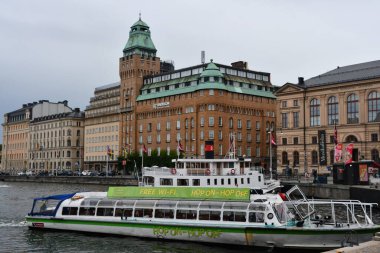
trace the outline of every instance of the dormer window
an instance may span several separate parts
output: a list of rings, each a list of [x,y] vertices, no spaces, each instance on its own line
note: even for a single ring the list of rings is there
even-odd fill
[[[209,82],[209,77],[204,77],[204,82]]]

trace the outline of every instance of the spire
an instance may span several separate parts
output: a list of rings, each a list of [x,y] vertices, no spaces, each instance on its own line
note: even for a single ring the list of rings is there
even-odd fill
[[[141,11],[139,14],[139,20],[132,25],[129,34],[129,38],[127,43],[123,51],[124,55],[140,54],[143,56],[151,57],[155,57],[157,51],[152,40],[150,36],[150,32],[149,27],[145,22],[141,20]]]

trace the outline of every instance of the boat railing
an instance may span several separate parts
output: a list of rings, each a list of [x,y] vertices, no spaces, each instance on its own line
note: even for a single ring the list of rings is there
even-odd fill
[[[165,175],[170,174],[172,169],[167,167],[162,167],[155,166],[151,167],[144,167],[142,170],[142,174],[145,175]]]

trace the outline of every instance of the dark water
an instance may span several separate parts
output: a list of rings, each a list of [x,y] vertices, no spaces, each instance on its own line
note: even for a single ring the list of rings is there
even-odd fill
[[[33,198],[50,195],[83,191],[103,191],[108,190],[106,186],[64,184],[17,183],[0,182],[0,252],[111,252],[134,252],[138,253],[142,252],[146,253],[153,252],[157,253],[176,252],[197,252],[218,253],[251,252],[262,253],[268,251],[265,249],[257,249],[228,246],[211,245],[170,241],[148,240],[139,238],[110,236],[93,235],[73,232],[54,232],[29,230],[24,223],[24,216],[30,211]],[[376,213],[376,223],[380,223],[380,214]]]

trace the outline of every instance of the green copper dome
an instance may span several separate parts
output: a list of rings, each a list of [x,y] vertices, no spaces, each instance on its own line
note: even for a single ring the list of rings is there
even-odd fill
[[[139,18],[139,20],[132,25],[131,28],[128,41],[124,48],[123,53],[124,51],[124,55],[139,54],[151,56],[155,56],[155,54],[157,51],[152,40],[150,36],[150,33],[149,26]]]
[[[200,76],[201,77],[223,77],[223,75],[220,71],[218,67],[213,63],[213,60],[211,60],[209,64],[207,66],[203,71]]]

